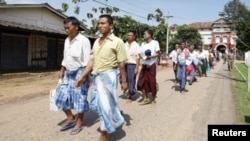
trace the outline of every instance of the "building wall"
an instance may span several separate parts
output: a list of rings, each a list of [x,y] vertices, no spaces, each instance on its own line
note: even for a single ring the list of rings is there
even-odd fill
[[[64,45],[64,41],[66,37],[67,36],[54,36],[54,37],[49,34],[38,34],[34,33],[26,34],[25,32],[16,34],[6,32],[0,34],[0,51],[0,72],[2,71],[6,71],[25,70],[35,68],[59,68],[61,65],[62,58]],[[9,29],[12,30],[14,29]]]
[[[34,6],[22,6],[5,6],[1,7],[0,11],[0,19],[1,23],[0,28],[0,60],[0,71],[9,71],[22,70],[37,68],[57,68],[60,66],[62,57],[57,53],[62,53],[63,49],[63,42],[66,37],[64,29],[63,21],[65,17],[57,14],[50,7]],[[12,50],[20,53],[11,53]],[[20,41],[24,41],[22,44],[18,45]]]
[[[203,44],[207,45],[211,44],[211,38],[212,38],[211,34],[212,32],[208,30],[203,31],[205,30],[199,30],[200,36],[201,34]]]
[[[222,17],[213,22],[196,22],[189,25],[196,28],[197,28],[202,38],[202,41],[204,48],[209,49],[211,48],[216,50],[217,48],[221,49],[220,51],[229,49],[230,48],[235,48],[236,46],[236,40],[237,36],[235,31],[231,30],[231,23],[225,19],[221,14],[220,16]],[[175,24],[170,33],[171,34],[170,37],[176,35],[178,26],[176,25]]]
[[[19,23],[23,25],[32,25],[44,28],[45,27],[49,29],[55,29],[64,32],[63,22],[63,18],[56,15],[52,12],[45,8],[18,8],[14,7],[16,8],[3,8],[1,9],[0,16],[1,20],[10,22]]]

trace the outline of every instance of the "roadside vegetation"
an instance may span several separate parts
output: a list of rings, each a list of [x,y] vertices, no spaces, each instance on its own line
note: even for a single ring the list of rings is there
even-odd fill
[[[235,108],[235,123],[238,124],[250,124],[250,92],[248,92],[248,87],[247,83],[242,76],[237,70],[235,67],[230,73],[230,76],[236,81],[232,81],[231,88],[233,96]],[[248,75],[248,70],[247,66],[243,63],[235,63],[236,67],[241,71],[243,75],[246,79],[247,81]]]

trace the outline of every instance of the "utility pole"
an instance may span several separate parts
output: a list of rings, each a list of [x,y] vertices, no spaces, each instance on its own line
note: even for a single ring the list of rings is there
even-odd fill
[[[174,17],[169,15],[169,13],[166,17],[165,15],[166,19],[167,32],[166,39],[166,54],[168,57],[168,50],[169,46],[168,48],[169,42],[169,23],[168,25],[169,18],[170,18]]]

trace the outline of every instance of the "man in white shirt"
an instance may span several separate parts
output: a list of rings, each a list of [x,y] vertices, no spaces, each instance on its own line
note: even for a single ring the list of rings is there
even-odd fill
[[[181,93],[187,90],[185,88],[186,84],[186,60],[188,59],[189,55],[189,51],[186,46],[186,44],[187,43],[183,42],[182,41],[181,46],[177,51],[177,79],[179,83],[180,87],[180,91]]]
[[[175,78],[174,82],[176,86],[177,81],[177,49],[179,48],[179,44],[177,44],[179,43],[175,44],[175,49],[171,51],[170,55],[169,56],[170,60],[171,59],[173,63],[173,69],[175,77]]]
[[[200,62],[199,65],[199,70],[198,68],[200,77],[203,75],[207,76],[207,70],[208,56],[208,51],[203,49],[203,47],[199,47],[198,56]]]
[[[189,49],[189,59],[190,59],[192,63],[193,69],[190,74],[189,86],[190,84],[191,86],[193,82],[198,80],[197,79],[195,76],[196,76],[196,70],[198,63],[198,53],[194,50],[194,46],[192,44]]]
[[[155,100],[157,92],[156,70],[157,57],[158,58],[160,54],[160,49],[158,41],[155,40],[151,37],[153,37],[153,33],[152,30],[146,29],[144,32],[144,40],[145,40],[141,45],[140,56],[143,60],[142,61],[142,69],[141,69],[137,84],[137,90],[142,91],[143,95],[143,101],[139,104],[143,105],[151,103],[150,102],[148,95],[149,92],[153,93],[152,94],[152,98],[151,102],[152,106],[155,106],[156,102]]]
[[[135,87],[136,79],[137,74],[138,74],[139,69],[139,65],[140,57],[139,59],[140,48],[139,44],[135,41],[136,38],[135,31],[132,31],[132,30],[127,33],[128,40],[125,44],[125,48],[127,55],[127,59],[125,67],[126,67],[126,76],[128,87],[128,102],[131,102],[132,98],[131,100],[132,95],[136,94],[137,91]]]
[[[64,27],[66,32],[68,36],[65,41],[63,59],[61,64],[62,66],[59,75],[59,79],[62,79],[61,83],[56,90],[57,95],[56,98],[56,104],[59,108],[64,111],[65,115],[67,116],[67,120],[62,125],[61,132],[70,128],[73,128],[70,133],[72,135],[79,133],[82,130],[84,113],[89,111],[89,105],[87,100],[87,96],[89,85],[89,75],[87,78],[85,84],[81,84],[79,88],[74,88],[74,82],[81,74],[88,62],[90,58],[90,54],[91,46],[89,39],[84,36],[78,32],[79,26],[79,20],[74,17],[69,17],[64,20]],[[75,117],[72,112],[72,108],[77,112],[77,116]]]

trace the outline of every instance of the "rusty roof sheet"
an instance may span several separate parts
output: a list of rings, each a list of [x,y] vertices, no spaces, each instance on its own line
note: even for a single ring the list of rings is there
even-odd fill
[[[212,22],[195,22],[190,24],[189,25],[189,26],[194,27],[199,29],[202,28],[211,28],[212,26]]]

